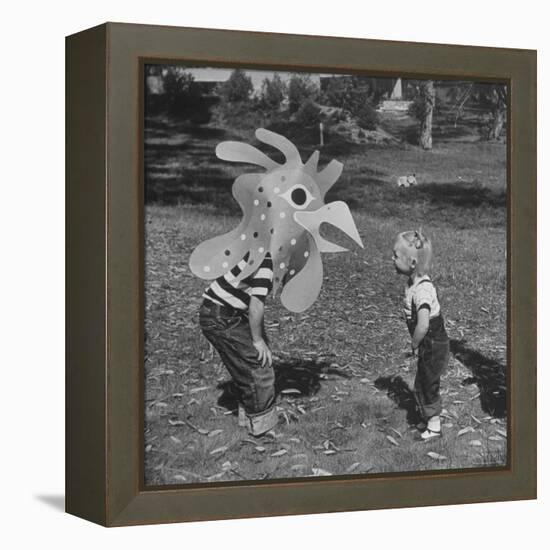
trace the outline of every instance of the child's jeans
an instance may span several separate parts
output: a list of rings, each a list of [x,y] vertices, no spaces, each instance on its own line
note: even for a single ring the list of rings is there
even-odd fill
[[[418,355],[417,372],[414,384],[414,394],[421,416],[426,420],[441,413],[442,407],[440,392],[440,378],[449,361],[449,341],[444,324],[442,315],[430,320],[429,329],[418,349]]]
[[[205,299],[199,312],[199,320],[202,331],[205,336],[218,352],[225,366],[229,372],[239,392],[241,401],[246,413],[246,424],[250,432],[254,435],[260,435],[270,430],[276,425],[278,420],[274,405],[275,397],[275,377],[273,367],[267,365],[263,367],[258,359],[258,350],[253,346],[248,318],[245,312],[217,305]]]

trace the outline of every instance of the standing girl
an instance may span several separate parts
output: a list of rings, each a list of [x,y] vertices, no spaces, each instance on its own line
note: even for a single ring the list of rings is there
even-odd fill
[[[441,375],[449,361],[449,339],[446,332],[436,289],[429,276],[432,257],[432,243],[419,230],[400,233],[396,239],[393,251],[393,261],[397,272],[409,278],[405,289],[404,312],[411,339],[412,354],[418,358],[416,378],[414,384],[414,394],[422,421],[419,427],[421,431],[420,438],[425,441],[441,436],[441,426],[440,415],[442,408],[440,390]]]

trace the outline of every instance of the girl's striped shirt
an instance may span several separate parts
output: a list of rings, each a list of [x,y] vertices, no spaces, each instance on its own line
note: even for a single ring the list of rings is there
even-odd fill
[[[242,280],[238,281],[238,277],[246,266],[249,256],[248,252],[235,267],[225,274],[217,278],[208,288],[203,294],[204,298],[219,305],[235,309],[244,311],[248,310],[251,296],[257,296],[263,303],[272,289],[273,273],[273,264],[271,255],[267,253],[257,271]]]

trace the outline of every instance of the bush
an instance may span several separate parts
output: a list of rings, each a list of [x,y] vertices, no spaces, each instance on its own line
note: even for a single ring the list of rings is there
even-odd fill
[[[252,99],[248,101],[225,103],[221,101],[214,110],[214,117],[216,124],[226,128],[238,130],[249,130],[265,126],[265,118],[264,114],[259,107],[257,102]]]
[[[345,76],[331,78],[323,95],[323,99],[326,104],[340,109],[344,112],[348,112],[357,122],[362,127],[370,130],[375,129],[378,122],[378,115],[374,107],[377,96],[370,83],[370,79],[359,76]]]
[[[353,103],[353,93],[354,89],[352,79],[351,77],[334,77],[329,79],[328,84],[323,94],[323,103],[344,110],[351,111]]]
[[[263,80],[260,100],[262,108],[269,111],[278,111],[280,108],[282,103],[285,98],[287,91],[285,84],[276,72],[271,80],[267,78]]]
[[[228,80],[220,85],[218,91],[222,102],[229,103],[234,103],[246,101],[250,98],[253,88],[252,82],[251,78],[247,76],[244,70],[240,69],[236,69],[231,74]]]
[[[359,126],[368,130],[372,130],[376,129],[379,121],[379,117],[377,112],[369,103],[365,103],[354,112],[352,112],[356,119]]]
[[[203,124],[208,123],[211,117],[210,108],[213,102],[211,98],[205,96],[199,83],[195,82],[193,75],[177,69],[171,66],[167,71],[163,79],[163,84],[167,100],[167,108],[170,115],[187,120],[196,124]]]
[[[310,127],[316,125],[320,122],[321,111],[317,104],[310,99],[307,99],[300,107],[296,113],[295,118],[296,122],[305,127]]]
[[[290,79],[288,86],[288,93],[289,111],[291,114],[296,112],[306,100],[310,99],[310,100],[315,101],[319,95],[319,91],[317,86],[311,79],[309,75],[305,74],[294,74]]]

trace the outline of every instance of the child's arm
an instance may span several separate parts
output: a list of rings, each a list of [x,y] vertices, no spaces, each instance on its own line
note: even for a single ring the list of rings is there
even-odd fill
[[[413,353],[415,353],[421,342],[427,333],[429,326],[429,315],[430,311],[429,308],[423,307],[418,310],[417,315],[417,323],[413,334],[411,343],[412,347]]]
[[[271,352],[267,344],[263,338],[262,332],[264,315],[264,303],[257,297],[253,295],[250,299],[249,310],[249,322],[253,344],[258,352],[258,359],[264,367],[267,365],[271,366],[272,362],[272,357]]]

